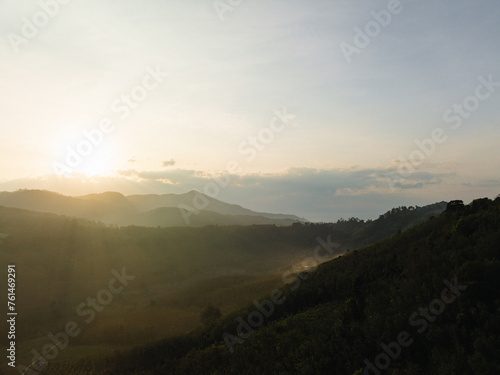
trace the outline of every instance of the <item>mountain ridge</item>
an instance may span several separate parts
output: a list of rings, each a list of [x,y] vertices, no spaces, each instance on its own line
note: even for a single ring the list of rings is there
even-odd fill
[[[226,203],[193,190],[182,194],[162,194],[132,195],[126,196],[118,192],[109,191],[101,193],[78,196],[69,196],[46,190],[26,190],[11,192],[0,192],[0,205],[7,207],[26,209],[32,211],[49,213],[98,221],[115,225],[142,225],[141,223],[147,222],[149,226],[184,226],[227,225],[233,223],[237,225],[253,225],[264,224],[289,225],[294,222],[306,222],[308,221],[295,215],[279,214],[253,211],[239,205]],[[199,211],[194,207],[193,200],[197,196],[202,198],[207,204]],[[179,207],[188,207],[193,220],[186,220]],[[157,210],[164,208],[172,208],[168,210]]]

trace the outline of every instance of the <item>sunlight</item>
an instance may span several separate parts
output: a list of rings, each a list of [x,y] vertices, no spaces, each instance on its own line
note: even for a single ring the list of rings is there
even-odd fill
[[[91,154],[83,158],[80,166],[75,169],[75,173],[80,173],[90,177],[91,176],[99,175],[102,176],[108,176],[112,175],[113,171],[113,156],[111,156],[115,153],[111,151],[111,147],[108,145],[102,145],[98,148],[93,150]]]

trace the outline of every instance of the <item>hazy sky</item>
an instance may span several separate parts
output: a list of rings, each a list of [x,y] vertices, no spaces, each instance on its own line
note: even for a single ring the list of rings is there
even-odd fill
[[[52,0],[32,1],[0,0],[0,74],[2,98],[0,105],[0,190],[42,188],[72,195],[114,190],[124,193],[182,193],[193,189],[211,192],[214,197],[256,210],[292,213],[314,220],[333,220],[343,216],[375,217],[394,206],[432,203],[436,201],[496,196],[500,191],[499,113],[500,103],[500,5],[497,0],[389,1],[335,0],[260,0],[143,0],[67,0],[65,5]],[[214,183],[214,178],[229,171],[230,177]]]

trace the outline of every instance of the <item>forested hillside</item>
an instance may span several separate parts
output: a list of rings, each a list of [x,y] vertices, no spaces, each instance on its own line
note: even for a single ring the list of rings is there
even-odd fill
[[[29,363],[32,357],[31,350],[35,348],[41,349],[48,339],[48,333],[61,330],[68,321],[76,320],[85,327],[82,334],[72,340],[70,347],[51,363],[73,361],[94,353],[104,353],[183,334],[199,327],[203,313],[213,307],[224,316],[237,310],[275,288],[281,288],[293,279],[295,273],[310,269],[314,265],[307,261],[321,242],[335,245],[316,262],[327,260],[382,238],[394,236],[400,231],[444,210],[446,203],[438,203],[430,206],[393,209],[375,220],[366,221],[353,218],[331,223],[298,223],[285,227],[270,225],[248,226],[209,226],[197,228],[171,228],[117,227],[91,221],[4,207],[0,207],[0,262],[3,267],[15,263],[18,274],[16,304],[22,315],[17,328],[18,358],[21,363]],[[89,317],[86,309],[77,309],[90,298],[95,298],[109,283],[114,271],[123,272],[135,278],[87,325],[83,320]],[[6,290],[6,278],[0,281],[1,290]],[[8,322],[2,322],[0,326],[5,329]]]
[[[497,375],[500,371],[500,246],[500,197],[494,200],[479,199],[466,206],[458,201],[450,202],[445,212],[417,227],[371,246],[325,263],[312,273],[302,272],[296,281],[281,290],[284,294],[266,294],[259,299],[260,308],[254,304],[191,334],[158,342],[100,360],[94,359],[80,364],[94,369],[94,374],[377,374],[418,375],[422,374],[451,375],[469,374],[480,375]],[[256,326],[256,311],[270,311],[269,300],[277,301],[261,326]],[[47,373],[57,373],[57,366],[52,366]]]

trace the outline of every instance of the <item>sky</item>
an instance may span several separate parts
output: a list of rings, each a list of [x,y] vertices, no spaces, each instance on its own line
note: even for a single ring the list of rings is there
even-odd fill
[[[456,199],[494,198],[500,191],[499,113],[500,93],[500,7],[497,0],[390,1],[358,0],[252,0],[143,0],[63,0],[20,1],[0,0],[0,190],[11,191],[23,188],[53,190],[70,196],[114,190],[124,194],[179,193],[197,190],[218,199],[259,211],[296,214],[314,221],[330,221],[349,217],[374,218],[395,206],[421,205]]]

